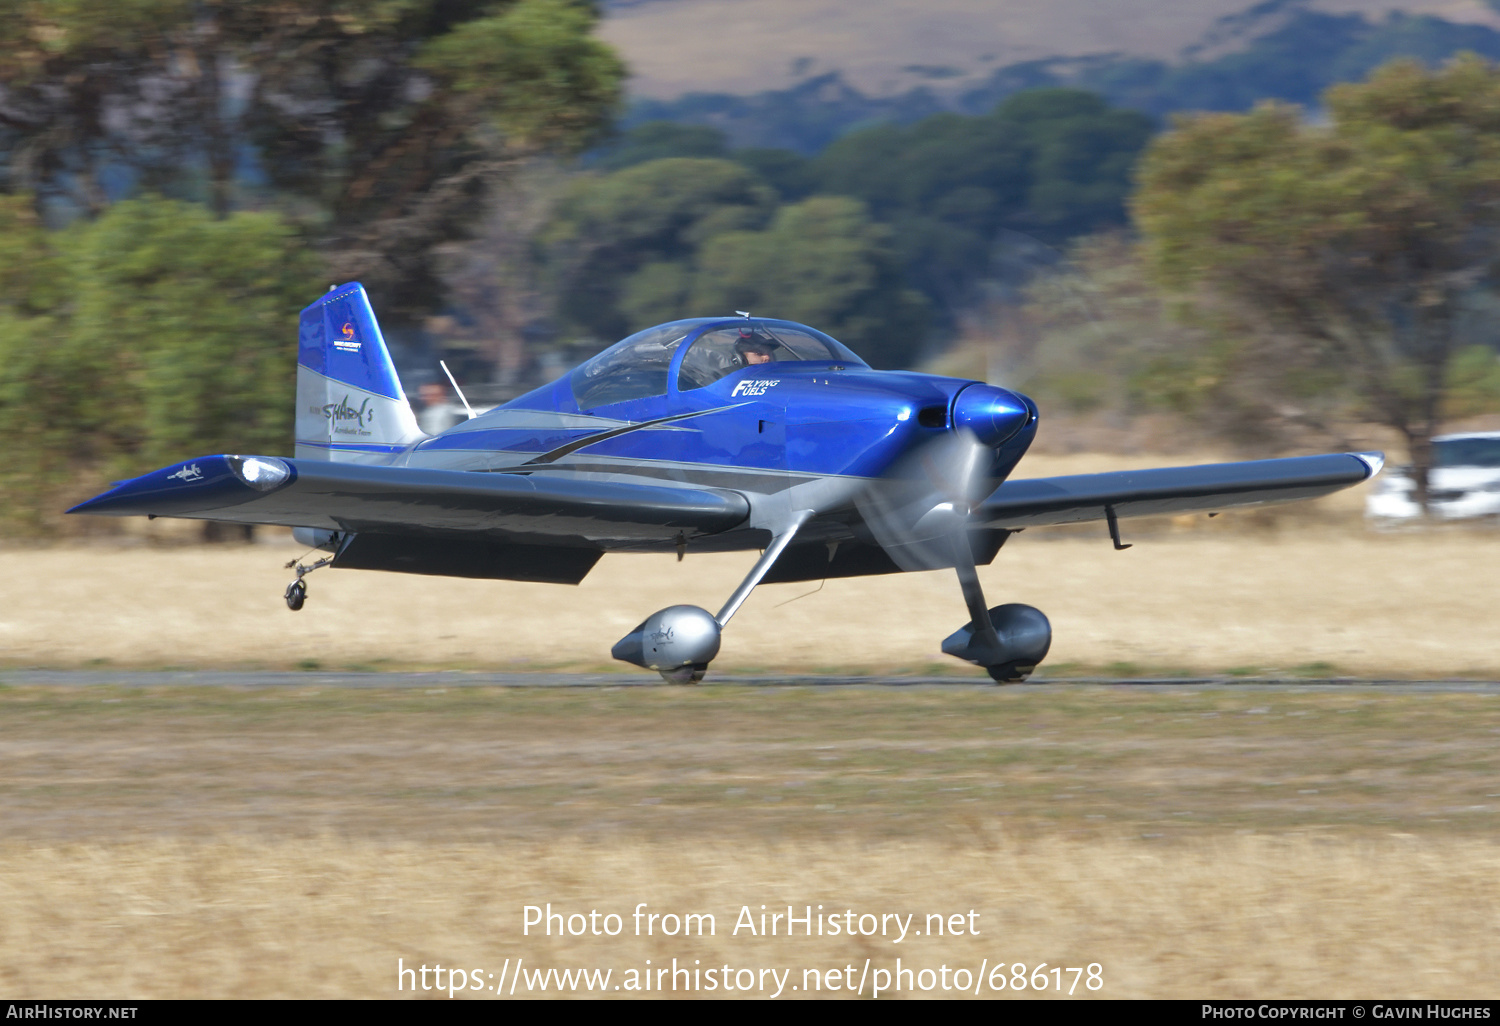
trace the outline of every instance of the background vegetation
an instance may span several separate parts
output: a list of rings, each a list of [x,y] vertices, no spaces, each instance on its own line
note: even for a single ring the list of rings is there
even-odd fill
[[[960,68],[938,65],[905,67],[926,81],[895,95],[872,95],[851,84],[846,75],[808,59],[809,72],[787,87],[740,94],[705,89],[671,100],[637,100],[626,114],[627,126],[658,120],[717,127],[742,147],[787,147],[812,156],[853,128],[877,122],[911,123],[946,109],[979,116],[1018,91],[1069,86],[1098,93],[1110,103],[1160,117],[1183,111],[1244,111],[1266,98],[1315,107],[1329,85],[1361,79],[1393,57],[1412,57],[1434,65],[1463,50],[1500,60],[1500,33],[1483,25],[1455,23],[1431,16],[1391,11],[1371,20],[1358,13],[1336,14],[1306,9],[1300,0],[1263,0],[1218,20],[1206,36],[1185,48],[1183,60],[1171,61],[1116,54],[1087,57],[1051,57],[1001,65],[973,84]],[[944,87],[952,78],[966,81],[957,91]]]
[[[129,0],[0,0],[0,429],[0,530],[56,532],[60,509],[106,482],[205,451],[285,451],[290,441],[294,315],[331,282],[361,279],[371,288],[410,391],[433,375],[440,348],[492,402],[508,397],[634,329],[680,316],[745,309],[812,322],[882,367],[910,367],[968,347],[972,373],[1027,388],[1054,414],[1164,414],[1257,452],[1333,442],[1351,422],[1377,422],[1399,433],[1422,468],[1430,435],[1455,418],[1500,410],[1494,282],[1500,124],[1494,123],[1500,34],[1402,14],[1375,21],[1299,10],[1237,53],[1170,64],[1119,59],[1011,65],[961,96],[917,95],[868,103],[834,79],[725,104],[702,96],[621,113],[623,63],[593,35],[600,11],[585,0]],[[1324,86],[1367,73],[1395,53],[1429,62],[1388,65],[1362,85]],[[1187,107],[1231,112],[1161,124],[1158,116]],[[1265,96],[1318,105],[1254,107]],[[1433,72],[1459,46],[1477,53]]]
[[[598,18],[594,4],[572,0],[71,0],[65,3],[0,0],[0,180],[6,192],[0,262],[0,349],[6,357],[0,416],[8,435],[0,460],[4,515],[14,529],[55,530],[58,505],[102,481],[205,450],[284,451],[289,443],[296,313],[331,280],[364,279],[396,324],[431,311],[440,300],[437,266],[442,247],[467,233],[475,210],[513,167],[540,154],[571,155],[599,136],[617,108],[623,65],[589,34]]]

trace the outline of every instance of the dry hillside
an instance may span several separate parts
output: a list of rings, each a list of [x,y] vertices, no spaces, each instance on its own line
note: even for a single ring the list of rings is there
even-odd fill
[[[898,93],[925,83],[950,86],[976,82],[998,66],[1047,57],[1118,53],[1173,60],[1188,46],[1207,44],[1211,49],[1226,49],[1276,26],[1261,19],[1239,30],[1216,28],[1220,20],[1252,8],[1250,0],[1013,0],[765,0],[618,0],[608,5],[602,36],[622,53],[635,74],[630,87],[638,95],[668,99],[692,91],[746,93],[787,86],[805,75],[837,70],[862,91],[878,95]],[[1453,22],[1485,24],[1500,30],[1500,15],[1481,0],[1307,0],[1306,8],[1334,13],[1360,12],[1376,18],[1391,10],[1438,16]]]

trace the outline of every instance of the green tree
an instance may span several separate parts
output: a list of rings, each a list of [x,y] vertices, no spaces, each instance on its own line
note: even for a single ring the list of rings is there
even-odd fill
[[[600,158],[595,166],[602,171],[615,171],[656,160],[678,157],[709,159],[724,158],[727,154],[727,142],[723,133],[709,126],[683,124],[666,121],[649,121],[628,131]]]
[[[77,474],[77,460],[95,455],[90,430],[97,422],[94,411],[101,400],[99,376],[87,368],[59,308],[72,283],[51,234],[45,230],[28,197],[0,197],[0,367],[0,430],[7,442],[0,450],[0,509],[9,528],[35,532],[47,521],[47,500],[65,492]]]
[[[591,175],[576,182],[541,237],[557,290],[559,318],[568,326],[599,339],[614,339],[652,324],[689,316],[729,315],[736,309],[799,320],[834,334],[879,366],[908,366],[922,354],[928,315],[926,300],[906,285],[888,227],[873,222],[861,201],[846,197],[816,197],[778,209],[776,192],[750,170],[734,161],[670,158],[637,165],[609,175]]]
[[[287,451],[293,417],[297,311],[306,304],[316,263],[295,231],[276,215],[242,212],[218,221],[202,206],[146,198],[121,203],[65,241],[73,279],[71,333],[115,385],[110,418],[119,424],[105,431],[116,438],[122,455],[141,470],[202,453],[243,451],[275,453]]]
[[[656,311],[671,309],[686,296],[685,288],[672,293],[671,281],[685,281],[698,249],[709,239],[724,232],[764,227],[775,209],[776,194],[751,171],[727,160],[672,158],[643,163],[609,175],[582,177],[560,202],[555,217],[542,236],[542,244],[559,299],[559,315],[567,325],[600,338],[617,338],[652,321]],[[660,303],[650,295],[666,296]]]
[[[729,158],[751,169],[778,192],[784,202],[794,202],[804,198],[817,189],[817,183],[812,172],[811,161],[794,151],[782,148],[745,148],[730,152]]]
[[[1311,351],[1356,393],[1369,417],[1398,431],[1407,442],[1421,502],[1426,503],[1432,446],[1465,344],[1465,315],[1492,284],[1500,242],[1500,71],[1469,55],[1434,73],[1413,62],[1390,63],[1365,83],[1335,87],[1326,94],[1329,125],[1307,125],[1295,108],[1267,104],[1246,115],[1215,115],[1183,120],[1151,147],[1142,165],[1135,214],[1158,280],[1178,289],[1201,285],[1232,305],[1239,318]],[[1273,345],[1261,353],[1266,360],[1284,359]]]
[[[153,51],[168,26],[189,24],[192,5],[186,0],[71,0],[45,4],[36,0],[0,0],[0,147],[10,191],[34,193],[39,200],[62,198],[93,214],[109,203],[101,174],[104,164],[122,161],[123,136],[131,131],[143,133],[150,121],[145,109],[160,107],[147,102],[146,81],[161,66]]]
[[[1304,350],[1285,352],[1286,359],[1273,361],[1258,358],[1264,347],[1280,343],[1237,323],[1223,321],[1211,296],[1195,293],[1197,308],[1184,312],[1181,297],[1167,294],[1154,282],[1136,241],[1120,231],[1077,239],[1061,262],[1039,275],[1024,289],[1022,305],[998,304],[989,311],[985,377],[1020,388],[1047,409],[1083,414],[1105,414],[1118,422],[1144,414],[1168,413],[1234,444],[1261,451],[1301,444],[1341,444],[1348,403],[1335,378]]]
[[[601,134],[617,107],[624,68],[610,49],[590,36],[599,12],[583,0],[0,0],[0,150],[11,188],[98,214],[125,182],[208,203],[219,217],[248,202],[264,202],[252,183],[258,178],[318,227],[338,278],[361,277],[398,309],[430,309],[437,293],[432,248],[466,233],[487,187],[523,159],[538,153],[575,153]]]
[[[711,238],[698,253],[689,309],[709,314],[741,310],[803,322],[836,336],[877,368],[908,367],[922,356],[929,310],[921,294],[905,285],[887,228],[872,222],[861,202],[847,197],[815,197],[781,209],[765,231],[724,233]]]
[[[875,218],[891,225],[908,277],[950,320],[975,300],[976,286],[989,269],[992,244],[1002,227],[1018,229],[1055,241],[1124,221],[1132,167],[1151,132],[1151,120],[1133,111],[1112,110],[1095,94],[1069,89],[1041,89],[1015,94],[985,116],[971,117],[950,113],[934,115],[909,126],[882,125],[848,134],[827,147],[811,164],[818,191],[856,197],[866,202]]]
[[[317,263],[296,231],[274,214],[242,212],[217,220],[202,206],[150,198],[118,203],[97,220],[59,232],[44,231],[24,198],[8,197],[0,205],[0,282],[10,286],[0,317],[0,361],[8,369],[0,388],[0,430],[10,441],[0,455],[0,487],[8,520],[36,531],[54,525],[57,508],[106,480],[140,473],[168,462],[212,452],[284,452],[289,449],[294,397],[296,323]]]

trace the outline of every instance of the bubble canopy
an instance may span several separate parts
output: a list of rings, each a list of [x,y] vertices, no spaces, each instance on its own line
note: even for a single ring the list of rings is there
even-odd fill
[[[576,368],[568,380],[581,411],[669,392],[669,381],[679,393],[704,387],[735,372],[764,364],[783,362],[824,362],[866,368],[865,362],[832,337],[804,325],[786,321],[744,318],[701,318],[669,322],[633,334]]]

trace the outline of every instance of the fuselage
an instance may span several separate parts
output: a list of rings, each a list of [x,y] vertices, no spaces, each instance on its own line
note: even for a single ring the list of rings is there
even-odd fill
[[[714,548],[758,548],[775,518],[791,506],[817,510],[820,518],[803,531],[806,538],[849,536],[853,499],[924,441],[962,427],[974,432],[996,451],[992,476],[1002,480],[1024,453],[1035,431],[1036,407],[1024,396],[975,381],[917,373],[873,370],[836,342],[799,324],[772,320],[704,319],[656,327],[670,353],[647,349],[649,371],[611,354],[647,333],[631,337],[562,378],[405,450],[391,461],[399,465],[454,470],[656,479],[743,492],[757,509],[746,529],[719,539]],[[787,358],[734,366],[706,384],[690,379],[695,347],[747,326],[778,338],[811,337],[831,343],[826,359]],[[589,369],[603,361],[604,370],[592,375]]]

